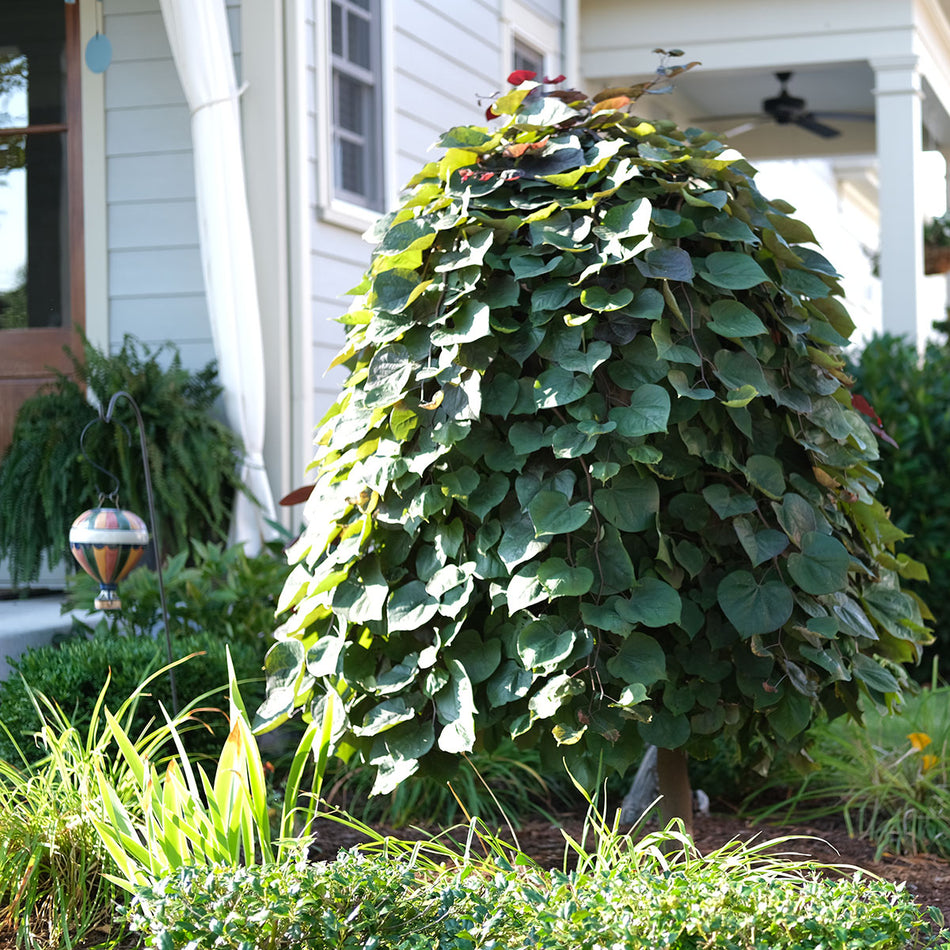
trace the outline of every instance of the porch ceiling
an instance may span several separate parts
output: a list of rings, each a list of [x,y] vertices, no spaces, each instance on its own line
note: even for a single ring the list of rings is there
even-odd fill
[[[732,143],[752,159],[871,154],[876,151],[874,61],[917,55],[922,76],[924,148],[950,148],[950,0],[800,0],[795,4],[765,0],[735,0],[730,4],[705,4],[698,0],[669,0],[664,5],[633,0],[581,0],[581,64],[587,89],[630,83],[631,78],[647,76],[659,61],[652,48],[675,46],[685,50],[685,61],[699,60],[703,65],[678,80],[673,95],[643,97],[637,111],[647,116],[671,116],[679,122],[725,132],[759,117],[762,123],[729,138]],[[823,123],[841,131],[836,138],[824,138],[794,125],[783,126],[762,118],[762,101],[780,93],[776,72],[790,71],[789,94],[803,99]],[[820,116],[824,113],[864,113],[866,121]],[[631,65],[630,74],[617,69],[622,63]]]

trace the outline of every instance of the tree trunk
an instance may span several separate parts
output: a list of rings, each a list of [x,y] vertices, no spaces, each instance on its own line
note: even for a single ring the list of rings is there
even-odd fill
[[[688,771],[688,756],[681,750],[674,750],[659,748],[657,752],[657,772],[659,792],[662,797],[660,807],[663,826],[667,825],[674,817],[682,820],[686,832],[691,836],[693,832],[693,810],[692,793]]]

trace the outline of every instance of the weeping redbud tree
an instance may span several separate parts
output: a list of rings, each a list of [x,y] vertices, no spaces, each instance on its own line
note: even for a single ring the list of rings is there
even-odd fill
[[[840,301],[839,278],[789,204],[765,199],[755,187],[752,167],[708,133],[635,117],[630,107],[644,87],[608,91],[592,98],[514,76],[521,83],[490,106],[491,128],[455,127],[440,139],[445,153],[412,178],[401,207],[380,222],[372,264],[344,317],[349,342],[338,359],[350,376],[318,432],[308,527],[290,553],[296,564],[280,603],[295,610],[267,657],[269,695],[259,718],[273,726],[302,708],[309,717],[335,696],[338,752],[376,766],[375,793],[387,792],[418,769],[450,774],[463,754],[507,736],[539,748],[589,787],[605,769],[625,773],[649,742],[660,749],[660,781],[670,814],[689,815],[687,755],[708,757],[722,736],[734,737],[752,769],[764,771],[774,756],[798,754],[816,713],[860,715],[859,698],[891,706],[907,683],[903,668],[928,640],[924,608],[897,579],[923,569],[892,549],[901,537],[874,496],[878,453],[873,419],[855,408],[839,352],[854,327]]]

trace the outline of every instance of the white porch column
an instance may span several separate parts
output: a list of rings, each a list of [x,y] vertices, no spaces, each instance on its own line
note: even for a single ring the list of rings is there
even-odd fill
[[[916,56],[908,55],[871,61],[875,76],[877,148],[880,182],[880,267],[884,332],[902,335],[911,340],[922,341],[929,333],[932,315],[921,313],[921,286],[923,279],[923,257],[920,164],[922,152],[921,79]]]

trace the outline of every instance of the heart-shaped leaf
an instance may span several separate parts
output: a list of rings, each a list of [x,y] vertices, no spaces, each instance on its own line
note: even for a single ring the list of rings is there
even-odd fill
[[[557,491],[541,490],[534,497],[527,508],[535,530],[536,537],[540,538],[550,535],[569,534],[578,530],[586,524],[591,517],[592,507],[588,502],[579,502],[572,505],[564,494]]]
[[[717,590],[717,600],[727,618],[744,638],[769,633],[782,627],[791,615],[794,604],[792,592],[785,584],[778,580],[759,581],[749,572],[739,570],[727,575],[720,583]]]

